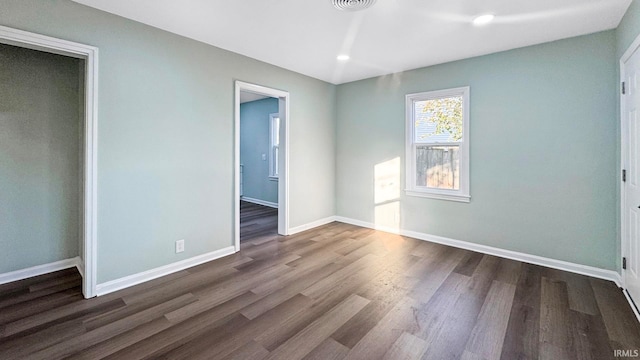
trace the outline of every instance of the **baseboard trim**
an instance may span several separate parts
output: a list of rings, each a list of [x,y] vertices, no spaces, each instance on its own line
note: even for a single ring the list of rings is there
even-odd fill
[[[96,285],[96,292],[97,296],[101,296],[151,280],[177,272],[203,263],[207,262],[235,253],[235,246],[231,246],[215,251],[200,255],[187,259],[163,266],[103,283]]]
[[[514,260],[584,275],[611,281],[621,288],[621,276],[616,271],[578,264],[560,260],[503,249],[464,241],[407,230],[390,228],[363,221],[340,216],[335,216],[336,221],[354,225],[397,234],[422,240],[441,244]]]
[[[241,199],[243,201],[265,206],[278,209],[278,203],[271,202],[263,200],[248,197],[242,196]]]
[[[0,274],[0,284],[3,284],[21,280],[58,271],[75,267],[79,268],[81,261],[79,257],[75,257],[46,264],[31,267],[2,274]]]
[[[76,257],[76,263],[75,265],[82,278],[84,278],[84,272],[85,266],[84,262],[80,257]]]
[[[292,228],[289,229],[289,235],[293,235],[310,229],[330,223],[336,221],[336,217],[335,216],[331,216],[326,218],[321,219],[299,226]]]

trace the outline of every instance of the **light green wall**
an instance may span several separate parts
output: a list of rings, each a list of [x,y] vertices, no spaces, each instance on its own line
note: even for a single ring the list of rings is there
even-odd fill
[[[616,40],[614,30],[599,33],[346,84],[338,86],[337,98],[346,100],[337,102],[337,215],[368,222],[385,221],[375,218],[374,187],[375,165],[397,158],[403,159],[399,169],[400,189],[404,189],[405,129],[404,95],[410,93],[465,86],[470,86],[471,200],[470,204],[405,196],[401,190],[398,201],[400,228],[608,269],[616,269],[616,94]]]
[[[233,135],[234,80],[241,80],[288,91],[290,95],[290,226],[294,227],[333,215],[335,211],[335,116],[335,89],[333,85],[138,23],[65,0],[2,0],[0,24],[24,30],[97,46],[100,52],[98,155],[98,281],[102,283],[233,245]],[[174,254],[174,242],[179,239],[186,239],[185,253]]]
[[[80,60],[1,44],[0,46],[0,273],[8,272],[71,258],[78,256],[78,249],[80,225],[80,180],[81,176],[80,159],[79,74]]]
[[[270,146],[270,114],[278,112],[278,100],[274,97],[240,104],[240,134],[241,138],[240,151],[240,160],[243,167],[243,196],[274,203],[278,203],[278,181],[269,178],[270,166],[269,162]],[[265,160],[261,159],[263,154],[267,155]]]

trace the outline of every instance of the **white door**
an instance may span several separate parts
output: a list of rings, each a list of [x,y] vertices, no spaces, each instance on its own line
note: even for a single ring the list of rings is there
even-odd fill
[[[626,180],[623,184],[624,188],[624,208],[625,226],[626,248],[624,252],[626,259],[625,284],[629,293],[636,303],[640,305],[640,166],[639,161],[640,143],[640,114],[640,91],[639,87],[640,67],[640,47],[624,62],[623,73],[625,93],[621,99],[623,103],[622,124],[626,139],[623,151],[626,173]]]

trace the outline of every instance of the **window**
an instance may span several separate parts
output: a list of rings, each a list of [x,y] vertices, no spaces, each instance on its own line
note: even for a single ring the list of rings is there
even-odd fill
[[[469,87],[451,89],[406,95],[406,156],[407,182],[406,191],[407,195],[465,202],[470,202],[469,183]]]
[[[279,171],[278,167],[279,159],[279,152],[280,130],[280,119],[278,113],[274,113],[269,115],[270,119],[270,144],[269,167],[269,177],[276,179],[279,177]]]

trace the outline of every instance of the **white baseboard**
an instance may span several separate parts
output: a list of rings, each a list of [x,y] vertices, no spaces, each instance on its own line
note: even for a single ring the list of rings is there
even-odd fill
[[[289,235],[293,235],[310,229],[330,223],[336,221],[336,217],[335,216],[331,216],[326,218],[321,219],[299,226],[292,228],[289,229]]]
[[[278,203],[271,202],[263,200],[253,198],[242,196],[241,199],[243,201],[265,206],[273,208],[278,208]]]
[[[84,272],[85,266],[84,262],[80,257],[76,257],[76,267],[81,276],[84,278]]]
[[[3,284],[21,280],[37,276],[62,270],[74,267],[79,267],[80,258],[76,257],[36,266],[20,270],[13,271],[8,273],[0,274],[0,284]]]
[[[235,253],[235,246],[230,246],[219,250],[197,256],[170,264],[146,271],[96,285],[96,292],[97,296],[101,296],[113,292],[164,276],[176,272],[210,261]]]
[[[620,288],[625,288],[624,284],[622,280],[622,277],[618,272],[609,270],[604,270],[606,271],[610,271],[612,272],[611,276],[612,276],[611,282],[612,281]]]
[[[533,264],[580,274],[611,281],[621,288],[621,277],[619,273],[615,271],[558,260],[494,247],[422,233],[413,231],[377,226],[372,223],[339,216],[335,216],[335,220],[341,222],[354,225],[378,230],[397,234],[418,239],[473,251]]]

